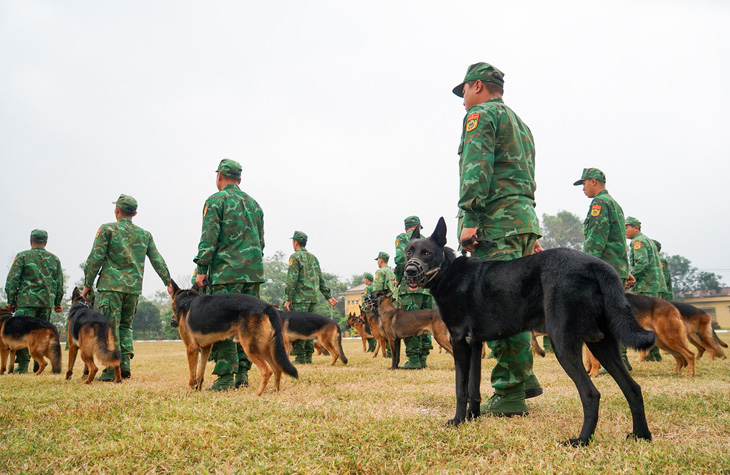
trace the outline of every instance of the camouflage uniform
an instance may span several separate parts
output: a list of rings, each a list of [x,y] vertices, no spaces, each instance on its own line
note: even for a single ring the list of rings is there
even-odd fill
[[[674,296],[673,289],[671,281],[671,274],[670,269],[668,263],[666,259],[661,253],[661,245],[658,241],[654,240],[654,244],[655,244],[662,271],[667,289],[666,292],[660,293],[660,298],[665,300],[670,301],[674,300]]]
[[[395,275],[392,269],[386,265],[384,265],[377,270],[375,274],[375,278],[373,282],[373,292],[380,290],[389,290],[392,292],[394,301],[397,297],[397,287],[395,284],[396,280]],[[389,259],[389,255],[381,251],[376,259],[383,259],[386,263]],[[386,356],[390,358],[391,352],[389,342],[386,342]]]
[[[59,259],[43,247],[33,247],[17,254],[12,264],[6,280],[5,290],[7,295],[8,304],[15,308],[14,316],[30,316],[49,321],[52,308],[61,304],[64,292],[63,273]],[[30,355],[27,347],[17,351],[15,361],[18,373],[25,373],[30,359]],[[37,243],[47,243],[47,233],[42,230],[34,230],[31,234],[31,241]]]
[[[635,285],[629,290],[633,293],[639,294],[651,297],[658,297],[667,290],[658,255],[656,248],[651,239],[640,232],[632,239],[630,253],[631,273],[636,280]]]
[[[405,250],[411,238],[412,233],[407,231],[397,235],[395,242],[395,268],[394,272],[395,278],[399,283],[397,295],[397,307],[406,310],[432,309],[434,304],[429,291],[423,287],[412,291],[403,282],[404,272],[406,260],[405,255]],[[431,335],[428,333],[423,335],[404,338],[405,351],[408,362],[403,365],[402,369],[420,369],[426,367],[427,357],[432,347],[431,340]],[[421,225],[418,216],[410,216],[404,220],[406,229]]]
[[[134,357],[132,324],[142,286],[145,258],[148,257],[154,269],[165,285],[169,285],[171,280],[169,272],[164,260],[158,251],[150,233],[132,223],[130,218],[122,217],[115,222],[102,225],[98,230],[90,253],[84,267],[84,286],[91,288],[97,276],[95,306],[108,320],[113,330],[116,350],[121,350],[122,355],[121,370],[127,372],[130,368],[130,359]],[[127,214],[134,214],[137,208],[136,199],[122,194],[115,204]],[[100,380],[114,380],[114,375],[111,368],[104,368]]]
[[[367,299],[373,291],[373,276],[368,273],[365,277],[372,282],[366,285],[363,296],[363,300]],[[377,339],[373,337],[367,339],[368,345],[367,352],[374,352],[377,345]],[[361,306],[361,312],[364,310]]]
[[[535,209],[535,148],[531,131],[513,111],[503,103],[502,97],[494,97],[482,103],[473,105],[467,112],[463,122],[459,153],[460,198],[458,204],[460,212],[459,236],[463,228],[477,228],[477,236],[494,240],[495,245],[486,251],[478,247],[471,255],[476,258],[492,260],[510,260],[531,254],[539,234],[539,225]],[[527,409],[524,401],[526,388],[530,397],[542,392],[532,370],[532,354],[530,332],[524,332],[506,339],[486,342],[498,361],[492,372],[491,381],[496,393],[485,406],[485,411],[497,414],[526,413]],[[487,63],[476,63],[468,68],[464,81],[454,88],[453,92],[463,98],[465,83],[473,80],[504,85],[503,73]]]
[[[194,259],[197,274],[205,274],[211,285],[210,294],[242,293],[258,297],[260,285],[265,281],[263,262],[264,236],[263,211],[257,202],[235,184],[226,184],[223,189],[210,196],[204,204],[202,229],[197,255]],[[230,338],[213,344],[210,358],[216,362],[212,373],[218,376],[218,382],[226,382],[220,388],[214,384],[212,389],[228,389],[227,381],[235,374],[237,385],[249,383],[247,373],[251,367],[251,363],[240,344]],[[229,159],[223,159],[216,171],[229,178],[240,179],[242,167],[239,163]]]

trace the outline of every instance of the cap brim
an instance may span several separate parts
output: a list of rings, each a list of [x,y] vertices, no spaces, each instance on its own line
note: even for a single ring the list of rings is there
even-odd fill
[[[453,88],[452,92],[459,97],[463,98],[463,88],[465,83],[462,82],[454,88]]]
[[[582,185],[584,180],[580,179],[582,180],[579,180],[573,183],[574,186]]]

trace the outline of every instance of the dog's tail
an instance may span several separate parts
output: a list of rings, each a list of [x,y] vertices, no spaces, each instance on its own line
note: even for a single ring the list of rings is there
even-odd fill
[[[57,328],[56,330],[55,338],[51,340],[49,349],[50,351],[50,359],[52,371],[53,374],[60,374],[62,369],[61,356],[62,358],[61,352],[60,339],[59,334]]]
[[[654,332],[647,330],[640,326],[637,320],[633,315],[622,284],[616,273],[607,271],[607,269],[599,268],[595,274],[603,296],[605,312],[610,331],[615,337],[629,347],[639,350],[648,349],[654,345],[656,336]]]
[[[107,366],[118,366],[121,360],[121,352],[115,349],[113,332],[111,327],[109,324],[99,323],[93,323],[94,327],[96,342],[96,354],[99,358],[101,363]]]
[[[276,308],[271,305],[267,305],[265,312],[269,319],[271,325],[274,331],[274,358],[276,362],[281,368],[284,373],[294,378],[298,378],[298,372],[296,368],[291,362],[287,354],[282,335],[282,325],[281,318]]]
[[[728,344],[723,341],[719,338],[715,332],[714,328],[712,328],[713,340],[719,345],[725,348],[728,348]]]
[[[342,333],[340,329],[339,325],[337,325],[337,340],[338,346],[339,356],[343,364],[347,364],[348,360],[343,350],[342,343]]]

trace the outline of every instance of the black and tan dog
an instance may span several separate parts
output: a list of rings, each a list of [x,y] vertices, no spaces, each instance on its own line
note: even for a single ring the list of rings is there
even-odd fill
[[[122,379],[120,370],[121,352],[115,349],[113,330],[106,317],[99,312],[92,309],[88,301],[83,298],[78,288],[74,288],[72,295],[72,305],[69,311],[67,333],[69,347],[68,364],[66,375],[67,380],[71,379],[78,352],[85,366],[84,374],[88,374],[84,384],[89,384],[93,381],[98,369],[95,363],[95,356],[103,366],[114,367],[115,383],[121,383]]]
[[[398,369],[400,358],[401,339],[431,333],[439,344],[453,355],[449,332],[439,313],[438,309],[418,310],[409,310],[397,309],[392,303],[392,292],[388,290],[381,290],[373,293],[374,298],[378,303],[378,313],[380,317],[380,325],[391,346],[391,369]]]
[[[273,372],[275,389],[279,390],[282,371],[296,379],[299,373],[288,358],[283,340],[281,319],[278,310],[271,305],[253,296],[241,294],[200,295],[197,289],[181,290],[173,280],[172,285],[172,306],[174,317],[173,326],[178,326],[180,336],[186,347],[190,376],[189,385],[192,389],[201,390],[203,383],[207,360],[213,344],[229,337],[235,335],[250,359],[258,368],[261,374],[261,383],[256,395],[262,395]]]
[[[1,309],[0,314],[0,374],[4,374],[6,369],[9,373],[13,373],[14,362],[16,351],[27,347],[31,356],[38,364],[38,370],[34,373],[37,375],[41,374],[48,364],[44,358],[49,358],[53,374],[59,374],[61,370],[61,354],[59,332],[55,325],[39,318],[22,316],[13,316],[8,309]]]
[[[340,328],[335,321],[327,317],[317,314],[305,312],[285,311],[280,311],[281,321],[282,319],[283,338],[287,353],[291,353],[291,342],[299,340],[317,339],[318,343],[327,351],[331,357],[330,365],[334,365],[339,357],[345,365],[348,361],[342,348]]]
[[[681,314],[682,320],[686,328],[689,341],[697,348],[698,352],[696,359],[701,358],[706,349],[709,353],[712,361],[716,357],[725,359],[725,354],[721,347],[728,348],[728,345],[719,338],[712,327],[712,318],[709,314],[693,305],[686,303],[673,301],[669,302],[676,307]]]
[[[363,312],[360,317],[365,325],[366,323],[373,336],[378,341],[372,358],[377,358],[379,351],[384,359],[387,353],[387,339],[382,327],[380,316],[378,312],[377,303],[372,297],[370,297],[364,301]]]
[[[452,250],[446,247],[446,224],[442,217],[430,238],[420,238],[418,227],[406,249],[405,281],[410,288],[425,287],[431,291],[451,336],[456,373],[457,412],[449,424],[459,424],[480,415],[481,342],[506,337],[534,329],[545,331],[549,335],[558,361],[577,386],[583,408],[583,425],[579,437],[565,442],[571,445],[587,445],[591,440],[598,422],[600,394],[584,370],[581,359],[582,344],[586,344],[616,381],[628,401],[633,421],[632,437],[651,440],[651,434],[647,425],[641,388],[632,378],[623,364],[619,351],[619,341],[633,348],[642,349],[651,347],[654,342],[654,334],[641,328],[631,313],[620,278],[608,264],[588,254],[568,249],[553,249],[510,261],[488,261],[467,257],[456,258]]]
[[[367,352],[367,340],[374,337],[373,336],[369,327],[369,326],[361,317],[354,314],[350,314],[346,322],[346,329],[354,328],[360,338],[361,338],[363,346],[363,352]]]

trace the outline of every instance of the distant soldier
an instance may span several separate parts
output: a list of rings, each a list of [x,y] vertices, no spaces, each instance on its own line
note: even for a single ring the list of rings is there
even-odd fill
[[[256,200],[240,189],[242,167],[239,162],[225,158],[220,162],[216,171],[216,186],[219,191],[210,196],[206,201],[203,210],[203,221],[198,253],[194,260],[197,265],[196,283],[202,289],[207,278],[210,283],[210,294],[245,294],[259,297],[260,284],[265,281],[263,263],[264,235],[263,212]],[[230,338],[214,343],[210,356],[216,362],[213,372],[218,378],[207,390],[222,391],[248,385],[248,373],[252,364],[240,344]]]
[[[667,289],[666,292],[662,293],[659,297],[665,300],[670,301],[674,300],[673,286],[671,280],[671,274],[669,265],[663,254],[662,256],[661,250],[662,246],[660,242],[654,240],[655,247],[657,248],[658,255],[660,262],[661,267]]]
[[[630,252],[631,274],[627,285],[631,292],[649,297],[660,298],[667,290],[659,258],[659,254],[653,240],[641,233],[641,222],[635,218],[629,216],[626,220],[626,238],[631,239]],[[662,359],[658,349],[653,347],[646,361],[661,361]]]
[[[133,197],[122,194],[115,203],[114,214],[117,221],[102,225],[98,230],[90,253],[85,264],[83,298],[87,296],[98,276],[94,305],[108,320],[113,330],[116,350],[121,350],[122,356],[120,367],[122,378],[131,378],[130,360],[134,357],[132,325],[142,287],[145,257],[148,257],[154,269],[171,292],[170,274],[164,260],[158,251],[150,233],[132,223],[132,219],[137,213],[138,203]],[[112,367],[106,367],[96,380],[103,381],[115,381],[115,376]]]
[[[16,316],[27,316],[39,318],[50,322],[50,316],[52,308],[57,314],[62,311],[61,303],[64,292],[63,273],[59,259],[53,254],[45,249],[48,238],[47,231],[36,229],[30,233],[30,249],[17,254],[12,264],[6,280],[5,290],[7,295],[8,303]],[[28,349],[24,348],[17,351],[15,361],[16,366],[15,373],[27,373],[30,356]]]
[[[410,290],[407,285],[403,283],[404,272],[406,261],[405,250],[415,228],[422,228],[419,216],[410,216],[404,219],[405,231],[397,236],[395,243],[396,252],[394,261],[396,265],[394,272],[398,287],[397,302],[397,307],[406,310],[432,309],[434,305],[433,299],[427,289],[421,288]],[[400,368],[405,369],[421,369],[427,367],[427,357],[432,346],[430,333],[404,338],[405,351],[408,361]]]
[[[376,259],[379,268],[376,272],[374,281],[373,282],[373,292],[380,290],[390,290],[395,295],[396,291],[396,287],[395,283],[396,279],[393,270],[387,265],[390,257],[386,252],[379,252],[379,253]]]
[[[364,273],[363,278],[364,282],[366,285],[363,296],[363,301],[370,297],[370,296],[373,291],[373,275],[369,273]],[[368,345],[367,352],[374,352],[377,345],[377,339],[373,337],[367,339]],[[362,313],[362,307],[361,310]]]
[[[285,289],[285,296],[284,309],[287,310],[314,313],[316,308],[319,292],[323,295],[334,308],[338,301],[332,297],[329,289],[323,279],[318,259],[306,249],[308,238],[306,234],[300,231],[295,231],[292,237],[292,244],[295,252],[290,256]],[[312,355],[314,351],[313,340],[294,340],[292,344],[292,352],[295,356],[295,363],[304,364],[312,363]]]

